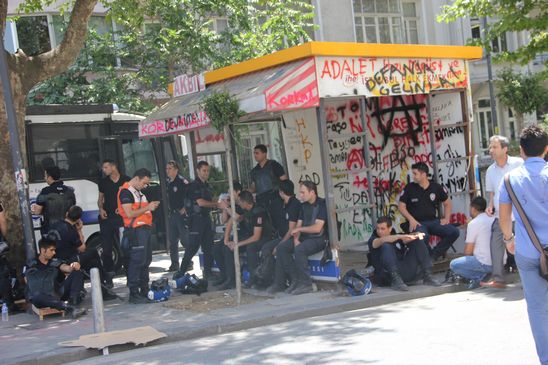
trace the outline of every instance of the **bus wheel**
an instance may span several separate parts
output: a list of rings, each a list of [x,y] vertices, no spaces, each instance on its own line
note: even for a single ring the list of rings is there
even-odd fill
[[[100,235],[97,234],[89,238],[86,243],[87,247],[96,249],[101,257],[103,253],[103,241]],[[114,270],[117,274],[121,272],[123,262],[122,257],[118,245],[114,245],[112,252],[112,257],[114,265]]]

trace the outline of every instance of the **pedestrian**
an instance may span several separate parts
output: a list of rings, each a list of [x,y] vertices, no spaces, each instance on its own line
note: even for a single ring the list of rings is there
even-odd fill
[[[450,223],[452,204],[451,200],[447,193],[446,189],[439,184],[428,179],[429,169],[425,163],[420,162],[412,165],[412,169],[413,181],[406,185],[400,197],[398,207],[401,214],[409,221],[403,225],[405,232],[421,232],[425,233],[425,241],[428,245],[430,235],[434,235],[439,236],[442,240],[429,252],[434,262],[445,256],[446,252],[459,237],[459,229]],[[444,208],[444,215],[440,220],[438,217],[438,209],[441,202]]]
[[[43,236],[49,231],[49,225],[55,222],[64,220],[65,215],[69,208],[76,204],[76,200],[73,188],[65,185],[61,178],[61,170],[56,166],[48,166],[44,172],[44,178],[48,186],[43,188],[36,199],[36,203],[31,206],[31,212],[36,215],[42,215],[41,228],[40,230]]]
[[[201,246],[204,256],[204,268],[203,275],[204,279],[211,279],[213,263],[213,238],[212,223],[210,215],[211,209],[215,209],[220,206],[219,202],[213,200],[213,193],[211,187],[208,183],[209,173],[209,164],[205,161],[199,161],[196,169],[197,177],[189,186],[187,192],[187,197],[185,200],[185,208],[189,216],[189,239],[179,270],[173,276],[174,280],[183,276],[188,269],[194,256]]]
[[[454,259],[450,263],[450,268],[452,272],[466,279],[471,280],[467,288],[474,289],[480,286],[480,281],[490,274],[492,270],[491,250],[490,247],[492,227],[496,219],[486,213],[486,208],[487,204],[484,198],[480,197],[475,197],[472,201],[470,207],[470,213],[472,220],[468,223],[465,242],[464,256]]]
[[[499,209],[500,226],[507,249],[515,255],[516,262],[521,279],[528,311],[529,320],[539,358],[542,365],[548,365],[548,279],[540,276],[540,253],[527,230],[524,221],[516,208],[517,203],[521,204],[524,213],[539,240],[545,255],[548,255],[548,180],[548,164],[544,159],[548,151],[548,134],[538,126],[529,126],[522,131],[520,137],[520,153],[525,162],[522,166],[511,171],[507,175],[511,187],[519,201],[514,202],[504,182],[500,186]],[[512,231],[512,212],[515,219],[515,237]]]
[[[148,202],[146,196],[141,192],[150,184],[151,172],[144,168],[136,170],[133,177],[129,182],[124,183],[121,187],[118,194],[118,211],[123,220],[125,229],[123,234],[128,236],[130,241],[129,256],[129,261],[127,273],[127,281],[130,292],[129,302],[134,304],[147,303],[148,301],[147,297],[149,288],[149,266],[152,260],[152,252],[150,244],[150,238],[153,219],[152,212],[157,209],[160,203],[159,201]]]
[[[490,280],[480,282],[480,286],[491,287],[501,289],[506,288],[503,271],[504,271],[504,258],[506,254],[506,247],[503,241],[502,233],[499,222],[499,188],[505,174],[522,165],[524,160],[519,157],[508,156],[508,152],[509,140],[505,136],[495,135],[490,138],[489,152],[494,161],[488,168],[486,174],[486,188],[489,204],[486,210],[487,214],[495,218],[495,222],[492,226],[492,232],[491,236],[490,247],[492,266],[492,274]]]
[[[120,228],[123,227],[123,221],[117,210],[118,208],[117,197],[119,190],[122,185],[131,179],[127,176],[120,173],[116,161],[109,159],[105,159],[102,163],[102,169],[104,176],[99,182],[98,187],[99,191],[98,204],[100,214],[99,217],[99,225],[102,242],[102,253],[101,258],[104,266],[105,274],[105,280],[107,287],[112,288],[114,284],[112,280],[115,274],[115,270],[112,253],[114,248],[120,241]]]
[[[179,167],[176,161],[170,160],[166,166],[166,172],[168,179],[167,189],[168,195],[168,204],[169,218],[168,223],[170,246],[170,254],[171,264],[167,271],[179,271],[179,241],[184,248],[188,241],[188,216],[184,205],[184,201],[189,181],[185,178],[179,175]]]
[[[260,144],[254,147],[254,157],[257,164],[251,171],[250,175],[252,183],[249,189],[252,193],[256,193],[256,203],[268,208],[275,229],[279,232],[283,230],[282,201],[278,193],[280,182],[288,179],[282,166],[276,161],[267,158],[267,146]]]
[[[313,291],[312,281],[308,264],[308,256],[323,251],[327,243],[327,210],[325,200],[317,196],[317,187],[315,183],[310,181],[304,181],[300,183],[299,193],[302,204],[300,213],[296,227],[292,230],[290,239],[280,243],[277,247],[277,260],[281,260],[280,264],[284,271],[291,279],[291,286],[285,291],[294,295],[308,293]]]

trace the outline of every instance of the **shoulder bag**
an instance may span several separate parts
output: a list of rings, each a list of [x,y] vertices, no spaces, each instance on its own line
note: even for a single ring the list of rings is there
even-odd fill
[[[505,186],[510,196],[511,200],[519,214],[524,225],[531,240],[536,248],[540,253],[540,262],[539,275],[544,279],[548,281],[548,248],[543,248],[543,247],[538,237],[532,227],[530,222],[525,213],[510,183],[508,174],[504,178]]]

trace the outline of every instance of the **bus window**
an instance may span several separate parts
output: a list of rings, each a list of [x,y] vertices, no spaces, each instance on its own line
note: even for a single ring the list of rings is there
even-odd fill
[[[131,177],[136,170],[140,168],[146,168],[152,173],[151,181],[159,182],[158,166],[157,166],[151,142],[150,140],[145,139],[141,140],[123,140],[122,147],[125,170],[126,175]]]
[[[52,124],[35,124],[29,125],[29,140],[28,147],[29,155],[30,177],[31,182],[44,181],[44,168],[55,165],[61,169],[62,179],[87,179],[95,181],[101,177],[101,170],[99,156],[99,137],[105,133],[103,124],[77,123]]]

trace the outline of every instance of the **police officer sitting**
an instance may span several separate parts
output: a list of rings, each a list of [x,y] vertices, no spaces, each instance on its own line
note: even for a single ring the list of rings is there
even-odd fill
[[[261,256],[262,260],[269,260],[269,258],[276,255],[276,248],[280,242],[286,241],[291,238],[291,233],[297,224],[301,209],[301,202],[295,197],[293,181],[285,180],[280,183],[280,189],[279,193],[284,205],[283,206],[283,222],[282,231],[280,231],[281,238],[278,238],[266,243],[261,250]],[[274,282],[266,291],[272,294],[286,289],[286,279],[284,275],[283,268],[279,267],[274,273]],[[277,260],[276,265],[281,265],[281,261]]]
[[[424,163],[420,162],[412,165],[413,182],[409,183],[405,188],[400,198],[398,207],[400,212],[408,221],[408,227],[404,227],[404,231],[411,232],[421,232],[425,233],[425,242],[429,242],[429,234],[440,236],[441,240],[430,253],[431,257],[435,261],[444,256],[446,252],[459,237],[459,230],[450,223],[452,204],[445,188],[438,184],[428,179],[429,167]],[[444,217],[440,219],[437,218],[437,211],[440,203],[443,203],[444,209]]]
[[[81,299],[80,294],[83,289],[83,285],[84,279],[78,262],[66,263],[54,258],[56,251],[56,245],[55,240],[45,236],[38,242],[40,252],[36,259],[28,266],[24,268],[23,272],[27,285],[29,298],[30,302],[38,308],[51,307],[59,310],[63,310],[72,315],[73,319],[87,312],[80,308]]]
[[[250,275],[248,286],[251,287],[257,282],[254,274],[259,262],[259,252],[264,244],[272,239],[273,227],[265,208],[255,203],[252,194],[248,191],[244,191],[240,193],[238,205],[245,211],[239,224],[240,228],[239,232],[238,247],[245,247],[247,256],[247,264]],[[235,280],[234,276],[235,272],[233,254],[234,248],[236,244],[230,237],[232,230],[232,218],[228,221],[225,233],[224,246],[222,246],[224,259],[224,265],[226,269],[227,278],[225,282],[220,285],[219,289],[227,289],[235,287]]]
[[[43,217],[41,227],[41,231],[42,235],[46,234],[49,230],[49,225],[55,222],[64,220],[68,208],[76,204],[76,200],[73,188],[65,185],[60,179],[61,175],[60,169],[56,166],[50,166],[45,169],[44,177],[48,186],[42,189],[36,199],[36,204],[33,204],[31,208],[32,213],[38,215],[42,214]]]
[[[427,245],[424,240],[425,236],[424,232],[417,232],[409,234],[397,234],[392,227],[392,222],[389,217],[383,216],[378,219],[376,229],[373,233],[368,242],[369,249],[373,267],[375,268],[375,278],[380,285],[384,285],[389,284],[393,289],[401,291],[408,291],[409,289],[406,283],[412,282],[418,279],[422,279],[425,285],[437,286],[441,285],[431,277],[432,261],[428,253]]]
[[[213,255],[213,238],[212,223],[210,215],[210,211],[221,206],[218,202],[213,200],[213,193],[211,187],[207,182],[209,175],[209,164],[205,161],[199,161],[196,169],[197,177],[188,187],[187,194],[185,201],[185,208],[189,216],[189,239],[179,270],[173,276],[174,280],[183,276],[190,266],[193,257],[201,246],[204,256],[204,279],[211,278],[214,258]]]
[[[184,201],[189,181],[185,178],[179,175],[179,165],[173,160],[167,163],[166,168],[166,172],[168,179],[168,186],[167,184],[168,196],[169,224],[170,254],[171,264],[167,271],[178,271],[179,267],[179,255],[178,246],[180,241],[184,248],[188,241],[187,214],[184,205]]]
[[[312,281],[309,270],[307,257],[323,250],[327,242],[327,231],[326,227],[327,219],[327,210],[325,200],[317,196],[317,188],[316,184],[310,181],[304,181],[300,183],[299,195],[302,202],[300,214],[296,228],[292,229],[290,239],[280,243],[277,247],[277,260],[281,261],[276,270],[282,269],[291,279],[291,286],[285,291],[291,294],[296,295],[306,293],[313,291]],[[278,273],[275,275],[284,275]]]
[[[66,262],[78,262],[83,270],[89,272],[90,269],[96,267],[99,271],[103,285],[106,284],[106,275],[97,250],[93,248],[86,248],[85,239],[82,231],[83,227],[83,223],[81,219],[82,215],[82,209],[76,205],[69,208],[64,221],[58,221],[52,224],[48,233],[49,237],[56,240],[56,258]],[[106,286],[103,286],[103,300],[111,300],[117,297],[107,289]]]
[[[150,238],[153,218],[151,213],[159,206],[160,202],[156,201],[148,202],[146,197],[141,191],[148,186],[151,176],[151,172],[144,168],[136,170],[133,177],[129,182],[124,183],[120,189],[118,195],[118,211],[123,220],[125,229],[124,233],[130,241],[129,258],[129,263],[127,273],[127,281],[130,291],[129,302],[135,304],[140,304],[148,302],[147,296],[149,288],[149,266],[152,260],[152,252],[150,244]]]
[[[251,171],[250,175],[252,183],[249,189],[252,193],[256,193],[256,200],[258,204],[268,208],[275,229],[279,232],[283,230],[282,201],[278,193],[280,182],[287,179],[284,169],[279,163],[273,160],[267,159],[267,146],[260,144],[254,147],[254,157],[257,164]]]

